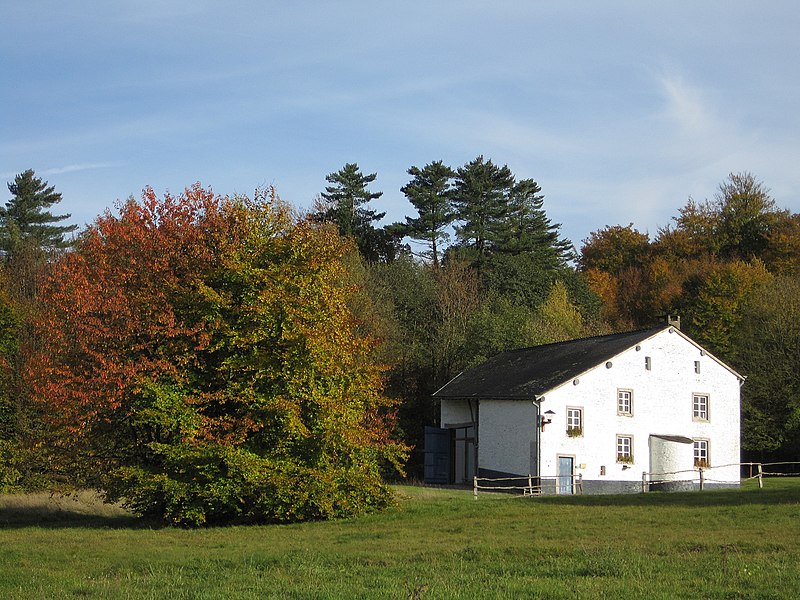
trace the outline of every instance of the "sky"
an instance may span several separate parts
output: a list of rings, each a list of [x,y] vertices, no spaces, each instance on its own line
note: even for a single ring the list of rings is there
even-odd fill
[[[712,198],[729,173],[750,172],[770,188],[778,206],[800,213],[800,8],[795,1],[588,1],[362,1],[52,0],[5,0],[0,25],[0,175],[5,183],[29,167],[63,194],[57,212],[73,214],[70,221],[82,225],[149,185],[159,193],[178,193],[196,181],[222,195],[252,194],[256,188],[273,184],[281,198],[304,210],[326,186],[325,176],[352,161],[377,178],[370,190],[384,192],[372,208],[386,212],[385,224],[415,214],[400,189],[409,179],[407,168],[441,160],[455,169],[480,155],[510,167],[518,179],[534,178],[542,188],[547,214],[578,247],[589,234],[607,225],[630,224],[654,236],[691,197],[698,201]],[[0,202],[12,197],[3,187]]]

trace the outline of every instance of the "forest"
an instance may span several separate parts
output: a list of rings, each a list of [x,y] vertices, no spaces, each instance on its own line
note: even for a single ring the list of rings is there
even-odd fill
[[[280,199],[275,189],[257,190],[253,197],[219,197],[197,183],[180,194],[157,197],[151,188],[101,215],[83,231],[61,223],[70,217],[49,212],[62,196],[29,169],[7,184],[11,197],[0,211],[0,492],[90,486],[137,512],[180,525],[241,522],[278,522],[347,516],[381,508],[392,501],[386,480],[421,476],[423,426],[437,423],[438,410],[430,395],[457,373],[503,350],[646,327],[678,314],[685,332],[748,378],[742,389],[742,445],[746,457],[798,460],[800,432],[800,216],[780,207],[765,184],[749,173],[732,173],[702,202],[690,198],[652,238],[629,224],[604,225],[576,247],[545,214],[543,189],[535,182],[481,156],[456,169],[438,161],[408,168],[408,183],[400,189],[416,212],[401,222],[383,225],[376,173],[366,174],[353,162],[330,174],[312,209],[302,214]]]

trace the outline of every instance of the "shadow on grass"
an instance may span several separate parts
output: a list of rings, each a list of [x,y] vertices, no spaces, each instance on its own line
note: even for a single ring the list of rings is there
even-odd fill
[[[686,492],[650,492],[643,494],[596,495],[550,496],[537,498],[535,502],[546,503],[592,506],[660,506],[681,507],[763,505],[800,504],[800,486],[793,489],[780,488],[774,489],[736,490],[713,490]]]
[[[60,529],[67,528],[102,528],[125,529],[160,528],[159,524],[146,519],[139,518],[119,507],[106,505],[96,496],[83,493],[76,496],[64,496],[44,494],[0,495],[0,530],[5,529],[33,527]]]

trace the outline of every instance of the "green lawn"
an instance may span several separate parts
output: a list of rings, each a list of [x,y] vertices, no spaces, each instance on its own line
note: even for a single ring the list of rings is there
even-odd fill
[[[557,498],[526,498],[487,494],[474,501],[470,492],[398,486],[402,506],[386,513],[352,520],[282,526],[237,527],[190,530],[149,528],[118,509],[99,505],[85,494],[80,500],[60,499],[54,505],[48,498],[0,496],[0,598],[427,598],[644,598],[795,598],[800,590],[800,481],[770,478],[762,491],[750,484],[741,491]]]

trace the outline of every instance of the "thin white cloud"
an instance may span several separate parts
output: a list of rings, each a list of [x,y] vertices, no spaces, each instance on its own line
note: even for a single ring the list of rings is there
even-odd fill
[[[700,88],[690,84],[682,75],[667,74],[660,76],[659,83],[665,103],[663,115],[675,124],[682,133],[695,137],[706,134],[718,128],[716,119],[708,107],[708,102]]]
[[[122,166],[124,163],[121,161],[116,161],[112,162],[92,163],[72,164],[64,166],[47,169],[42,171],[42,175],[54,175],[92,170],[111,168]]]

